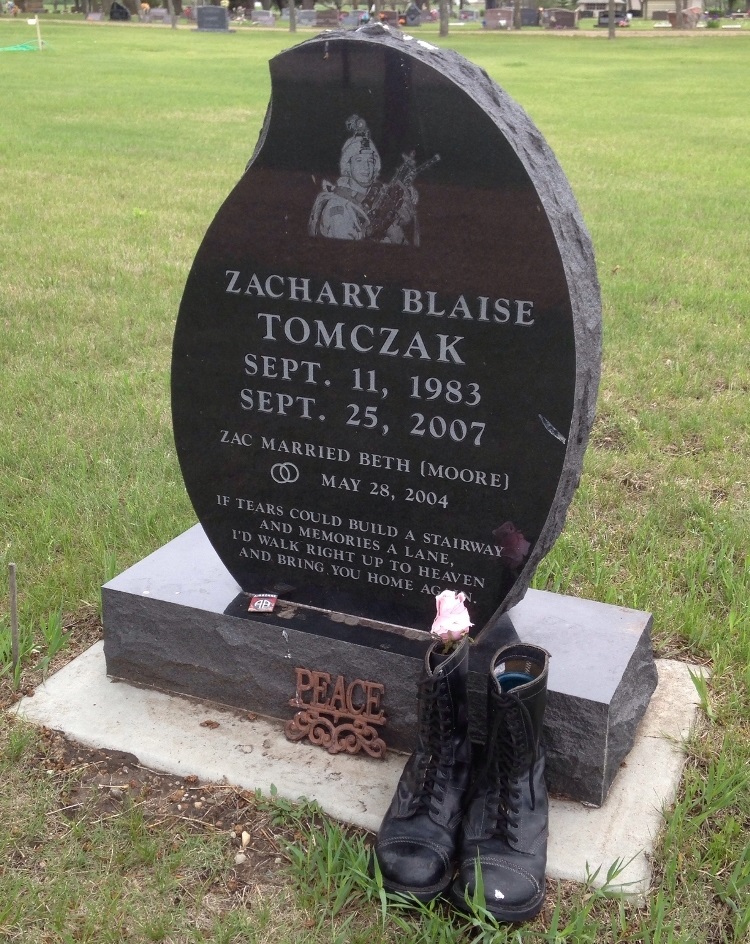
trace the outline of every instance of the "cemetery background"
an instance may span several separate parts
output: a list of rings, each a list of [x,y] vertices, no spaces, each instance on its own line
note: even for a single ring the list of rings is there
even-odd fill
[[[654,940],[679,927],[682,939],[741,940],[748,927],[747,667],[750,657],[747,600],[748,305],[750,289],[746,260],[743,156],[748,147],[747,91],[740,84],[743,49],[719,36],[610,44],[490,42],[482,35],[450,38],[450,44],[484,68],[532,114],[572,182],[596,246],[605,310],[605,358],[598,416],[581,486],[562,537],[536,577],[538,587],[654,611],[656,654],[710,663],[713,675],[704,692],[707,724],[689,745],[689,762],[677,807],[668,817],[651,905],[639,911],[575,888],[558,891],[563,940]],[[290,41],[284,33],[229,39],[162,32],[64,27],[49,31],[44,55],[3,60],[6,73],[2,311],[4,396],[0,410],[3,576],[11,559],[19,566],[24,657],[19,687],[36,684],[45,659],[59,660],[96,638],[98,585],[194,522],[174,456],[169,414],[169,353],[175,316],[187,271],[205,226],[243,168],[256,139],[268,97],[267,60]],[[31,905],[2,912],[0,928],[9,940],[42,940],[45,930],[75,926],[83,940],[117,940],[232,940],[240,929],[281,941],[293,905],[299,939],[320,940],[349,919],[348,937],[395,934],[398,916],[379,920],[376,905],[363,906],[358,883],[337,901],[337,883],[357,880],[328,866],[302,898],[276,857],[285,858],[269,818],[280,817],[287,836],[310,831],[308,813],[260,809],[258,825],[275,838],[262,879],[235,866],[227,829],[196,833],[154,783],[164,814],[150,820],[140,781],[131,807],[106,790],[106,805],[61,812],[85,763],[2,719],[1,849],[12,866],[0,875],[0,900],[14,902],[24,890]],[[335,847],[341,832],[327,825],[308,849],[333,852],[357,865],[357,842]],[[550,909],[527,934],[552,940]],[[6,652],[2,681],[4,702],[14,697]],[[18,26],[1,24],[2,45],[10,45]],[[129,784],[125,763],[111,768],[118,783]],[[52,659],[60,641],[58,610],[68,645]],[[181,900],[164,901],[165,886]]]
[[[524,2],[521,7],[524,33],[532,35],[550,27],[546,14],[543,27],[537,24],[538,11],[563,11],[554,24],[555,31],[568,28],[574,11],[578,11],[575,30],[592,35],[607,34],[598,24],[598,13],[607,9],[607,0],[543,0],[535,4]],[[110,0],[18,0],[15,18],[22,23],[24,13],[32,16],[39,12],[43,23],[50,22],[80,23],[84,20],[98,24],[110,22]],[[448,10],[450,27],[461,32],[507,30],[506,23],[512,19],[512,3],[497,0],[493,9],[478,0],[462,5],[456,0]],[[264,31],[269,28],[289,31],[289,8],[286,0],[281,12],[276,0],[258,0],[257,10],[252,2],[241,3],[237,0],[226,11],[231,30]],[[347,0],[314,3],[310,0],[298,0],[296,11],[296,28],[303,32],[334,27],[339,12],[347,17],[341,24],[349,29],[368,6],[363,0],[356,11]],[[733,31],[750,30],[750,21],[743,4],[729,1],[683,0],[685,7],[703,8],[707,15],[698,19],[685,17],[684,29],[697,26]],[[617,0],[616,9],[636,11],[626,30],[618,29],[618,34],[637,32],[658,33],[671,26],[675,16],[675,0]],[[130,13],[130,23],[161,29],[171,28],[169,0],[155,0],[146,11],[136,0],[115,0]],[[181,0],[173,0],[177,29],[196,29],[196,8],[215,5],[208,2],[191,3]],[[439,31],[439,3],[435,0],[419,27],[420,35]],[[381,7],[390,23],[394,21],[396,12],[405,13],[410,0],[389,4],[383,0]],[[0,6],[0,21],[7,12],[5,0]],[[220,17],[221,5],[208,16]]]

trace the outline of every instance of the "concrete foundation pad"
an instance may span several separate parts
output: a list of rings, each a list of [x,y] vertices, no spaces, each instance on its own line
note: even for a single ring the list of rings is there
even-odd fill
[[[389,754],[384,762],[361,756],[333,755],[305,743],[290,743],[284,736],[282,722],[263,719],[249,720],[244,712],[140,687],[107,678],[101,642],[96,644],[53,676],[30,697],[23,698],[14,710],[29,721],[52,728],[87,746],[124,751],[134,754],[145,767],[180,776],[194,774],[206,781],[225,782],[268,794],[273,784],[280,796],[294,801],[302,797],[317,801],[326,812],[338,819],[376,832],[390,801],[404,763],[404,755]],[[628,863],[613,884],[629,894],[644,895],[650,883],[650,855],[662,821],[662,811],[674,799],[684,761],[681,745],[694,722],[699,701],[686,664],[668,660],[658,660],[659,684],[637,732],[635,744],[615,779],[605,804],[596,810],[571,801],[551,801],[548,870],[549,878],[581,881],[599,868],[594,884],[602,885],[613,862]],[[200,725],[208,719],[218,722],[216,729]]]

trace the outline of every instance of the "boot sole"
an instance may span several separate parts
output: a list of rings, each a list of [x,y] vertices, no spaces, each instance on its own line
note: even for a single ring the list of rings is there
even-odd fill
[[[544,904],[546,892],[546,882],[544,882],[538,896],[522,908],[521,906],[508,910],[494,907],[494,902],[486,902],[484,907],[498,922],[507,923],[518,923],[530,920],[540,913]],[[470,909],[464,896],[465,889],[460,888],[459,883],[454,883],[448,896],[449,901],[458,910],[464,913],[469,913]]]

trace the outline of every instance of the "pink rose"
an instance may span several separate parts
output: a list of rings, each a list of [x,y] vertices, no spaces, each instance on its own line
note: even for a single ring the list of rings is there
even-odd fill
[[[468,631],[472,625],[465,604],[466,595],[462,592],[457,594],[453,591],[445,590],[436,597],[437,614],[430,632],[444,642],[460,640]]]

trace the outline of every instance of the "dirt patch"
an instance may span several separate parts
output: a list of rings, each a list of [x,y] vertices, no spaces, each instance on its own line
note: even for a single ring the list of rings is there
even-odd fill
[[[50,729],[41,728],[41,762],[50,774],[60,774],[60,806],[57,811],[69,819],[76,819],[85,815],[87,819],[104,820],[120,815],[127,807],[139,806],[149,828],[186,831],[218,832],[226,836],[227,852],[233,859],[234,869],[226,889],[231,892],[283,884],[282,872],[286,861],[283,842],[297,838],[271,823],[273,813],[267,802],[254,793],[228,785],[203,782],[196,776],[175,777],[144,767],[134,755],[125,752],[87,748]]]
[[[226,836],[228,856],[233,860],[234,867],[226,891],[245,894],[251,889],[284,884],[281,873],[285,865],[284,842],[298,838],[272,822],[273,812],[268,802],[254,793],[225,784],[205,783],[196,776],[175,777],[143,766],[137,757],[125,752],[88,748],[67,738],[59,732],[41,727],[41,738],[35,764],[58,778],[60,786],[58,813],[69,819],[104,820],[121,815],[126,808],[138,805],[149,828],[214,832]],[[44,677],[40,668],[44,652],[40,649],[38,661],[25,664],[17,689],[8,673],[0,681],[0,709],[7,709],[22,697],[33,697],[37,686],[104,636],[101,621],[95,608],[87,608],[64,618],[63,625],[69,643],[54,657]]]

